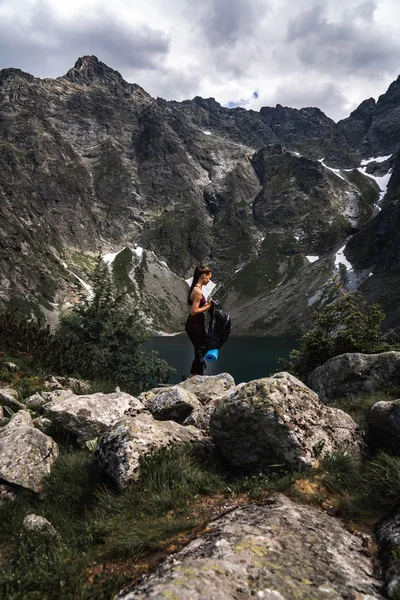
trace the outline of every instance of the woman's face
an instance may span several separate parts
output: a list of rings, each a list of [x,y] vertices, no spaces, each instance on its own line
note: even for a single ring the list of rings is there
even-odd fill
[[[211,271],[209,274],[203,274],[203,285],[207,285],[211,279],[212,275]]]

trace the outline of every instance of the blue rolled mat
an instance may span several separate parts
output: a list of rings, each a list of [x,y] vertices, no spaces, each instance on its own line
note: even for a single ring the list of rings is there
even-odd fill
[[[212,362],[218,359],[218,353],[219,353],[218,349],[212,349],[214,350],[209,350],[206,354],[204,358],[207,362]]]

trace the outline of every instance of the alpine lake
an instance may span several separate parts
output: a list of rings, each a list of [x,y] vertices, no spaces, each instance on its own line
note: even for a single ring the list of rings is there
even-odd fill
[[[284,337],[260,337],[231,335],[219,351],[219,356],[216,361],[208,363],[204,375],[216,375],[223,372],[227,372],[231,374],[237,384],[272,375],[278,369],[278,358],[289,358],[289,353],[300,345],[299,339]],[[194,349],[186,333],[175,335],[154,337],[142,346],[144,350],[154,350],[158,352],[160,357],[166,360],[170,366],[177,371],[170,376],[170,383],[178,383],[188,377],[194,356]]]

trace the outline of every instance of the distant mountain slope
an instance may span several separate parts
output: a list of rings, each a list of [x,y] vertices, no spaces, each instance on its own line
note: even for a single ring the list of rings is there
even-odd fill
[[[387,212],[386,201],[373,221],[400,144],[400,82],[396,80],[378,101],[367,100],[347,118],[336,124],[317,108],[264,107],[259,112],[224,108],[212,98],[173,102],[153,98],[137,85],[124,81],[120,74],[93,57],[81,57],[63,78],[40,80],[15,68],[0,71],[0,253],[1,301],[17,300],[19,304],[51,316],[76,296],[80,278],[87,280],[94,256],[141,246],[153,263],[145,278],[138,265],[126,267],[134,286],[127,286],[156,328],[171,331],[182,329],[185,307],[177,311],[148,310],[150,297],[165,297],[173,286],[177,291],[196,263],[210,263],[216,280],[225,284],[220,291],[228,308],[237,316],[237,331],[259,334],[296,332],[309,320],[310,311],[327,300],[326,285],[338,251],[355,232],[347,250],[354,258],[353,284],[362,285],[366,274],[356,274],[358,267],[369,261],[374,269],[396,270],[395,261],[374,264],[355,251],[365,229],[378,236],[378,224]],[[389,189],[398,189],[396,166]],[[385,230],[390,239],[396,238],[393,228]],[[178,304],[185,287],[173,298]],[[361,166],[362,159],[378,158]]]

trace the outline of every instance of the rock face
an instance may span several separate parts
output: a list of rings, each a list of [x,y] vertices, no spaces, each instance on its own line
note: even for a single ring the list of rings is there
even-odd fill
[[[400,588],[400,567],[398,559],[398,551],[400,540],[400,511],[397,510],[386,517],[377,524],[375,531],[376,538],[378,545],[378,554],[383,567],[383,573],[386,586],[386,594],[389,599],[397,600]]]
[[[48,403],[44,405],[44,413],[50,420],[76,436],[78,444],[95,438],[119,421],[126,415],[135,415],[145,410],[143,405],[138,399],[123,392],[117,392],[110,394],[99,393],[88,395],[78,396],[68,391],[60,390],[46,393]]]
[[[219,405],[211,415],[210,426],[210,434],[214,440],[218,449],[227,461],[235,467],[252,471],[263,471],[271,464],[284,462],[297,469],[315,464],[317,457],[327,452],[346,451],[355,457],[360,458],[362,450],[362,439],[358,428],[350,416],[339,410],[326,407],[322,404],[316,394],[293,376],[287,373],[278,373],[272,377],[257,380],[237,386],[237,391]]]
[[[222,373],[214,376],[194,376],[177,385],[166,388],[155,388],[141,394],[139,398],[156,420],[166,420],[170,419],[184,425],[192,425],[208,433],[210,417],[215,408],[228,396],[235,390],[235,383],[233,377],[227,373]]]
[[[187,277],[194,264],[210,263],[216,278],[226,282],[225,303],[243,334],[297,333],[312,313],[306,293],[314,286],[311,297],[327,283],[326,266],[333,267],[333,256],[350,235],[364,226],[372,214],[378,195],[375,182],[360,172],[340,171],[336,168],[357,169],[363,157],[397,152],[400,145],[399,80],[376,102],[368,100],[338,125],[316,108],[263,107],[259,112],[224,108],[212,98],[178,102],[155,99],[93,56],[83,56],[63,78],[41,80],[14,68],[0,71],[0,158],[3,169],[0,178],[0,302],[18,298],[27,312],[52,318],[81,287],[78,277],[86,281],[94,247],[112,255],[124,249],[113,267],[119,282],[156,330],[181,331],[185,285],[181,278]],[[310,270],[307,255],[321,257],[321,268]],[[296,296],[296,306],[287,311],[294,292],[303,281],[305,286]],[[380,245],[379,227],[373,231]],[[317,308],[326,297],[315,300]],[[391,229],[394,240],[399,230]]]
[[[368,437],[369,445],[375,450],[380,449],[388,451],[398,456],[400,455],[400,399],[392,401],[381,401],[375,404],[371,409],[368,424]]]
[[[118,595],[116,600],[131,600],[138,598],[145,600],[157,600],[163,598],[186,600],[220,600],[260,598],[271,600],[341,600],[353,598],[359,600],[382,600],[379,583],[374,579],[371,560],[361,538],[349,533],[338,521],[313,507],[296,505],[283,496],[276,496],[261,504],[254,504],[237,509],[209,524],[206,533],[171,558],[154,573],[137,584],[131,591],[125,590]]]
[[[179,384],[180,387],[194,394],[201,403],[202,405],[206,405],[211,401],[216,401],[221,399],[234,390],[235,386],[235,382],[232,376],[228,373],[221,373],[214,376],[203,376],[197,375],[189,378]]]
[[[8,388],[0,388],[0,405],[7,406],[14,410],[24,409],[25,405],[18,400],[18,394],[16,390],[6,387]]]
[[[193,411],[201,409],[201,404],[195,395],[178,385],[165,388],[156,388],[142,394],[139,399],[143,402],[145,407],[153,416],[156,420],[172,420],[182,424],[187,419]]]
[[[58,454],[58,446],[52,439],[33,427],[31,416],[27,411],[19,411],[6,426],[0,429],[0,478],[6,482],[18,485],[36,492],[41,492],[45,478],[50,472],[53,463]]]
[[[324,403],[328,403],[335,398],[372,392],[389,384],[400,385],[400,352],[391,351],[378,354],[347,353],[330,359],[318,368],[310,375],[308,384],[319,396]]]
[[[388,316],[383,325],[386,331],[396,330],[398,335],[400,331],[400,154],[396,154],[393,166],[393,170],[382,206],[382,210],[357,233],[350,239],[346,246],[346,255],[356,270],[372,274],[362,284],[360,289],[365,297],[369,302],[379,302]],[[394,341],[398,342],[400,338],[396,336]]]
[[[121,489],[125,488],[129,483],[137,480],[140,473],[140,460],[164,447],[171,445],[190,444],[194,450],[204,454],[212,449],[212,442],[196,428],[189,426],[185,427],[172,421],[155,421],[150,414],[142,413],[135,417],[128,418],[108,430],[100,439],[95,451],[95,455],[100,465],[114,480]]]
[[[37,392],[24,400],[25,406],[29,409],[34,411],[41,410],[44,404],[45,404],[49,401]]]

